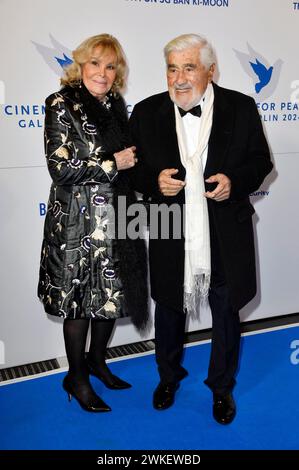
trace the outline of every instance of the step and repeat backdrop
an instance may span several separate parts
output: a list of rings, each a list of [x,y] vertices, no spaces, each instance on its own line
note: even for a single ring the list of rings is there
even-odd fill
[[[61,321],[47,318],[36,295],[42,234],[50,181],[45,163],[43,144],[44,99],[47,95],[59,89],[59,79],[64,61],[71,57],[71,51],[88,36],[105,32],[115,35],[121,43],[128,58],[130,70],[128,86],[125,96],[130,113],[137,102],[147,96],[166,90],[166,85],[163,47],[171,38],[184,33],[199,33],[209,38],[216,50],[218,63],[216,81],[222,86],[238,90],[255,98],[272,152],[275,170],[251,198],[256,210],[255,223],[258,275],[258,295],[241,313],[243,321],[298,312],[299,296],[298,272],[299,262],[298,246],[299,234],[298,209],[299,139],[299,73],[297,52],[299,33],[299,3],[288,0],[87,0],[83,2],[78,0],[0,0],[0,33],[1,55],[0,82],[0,120],[1,256],[0,269],[1,291],[0,342],[0,367],[6,367],[65,355]],[[118,322],[111,345],[131,343],[142,339],[127,319]],[[210,311],[203,309],[199,319],[189,320],[188,330],[202,329],[211,327]],[[153,338],[153,326],[142,338]]]

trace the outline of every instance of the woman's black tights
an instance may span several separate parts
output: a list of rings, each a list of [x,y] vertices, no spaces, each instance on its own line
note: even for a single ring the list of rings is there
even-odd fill
[[[95,393],[89,381],[89,373],[85,357],[86,342],[89,324],[89,319],[65,319],[63,328],[65,345],[66,352],[69,364],[69,373],[68,371],[69,380],[76,391],[77,396],[84,402],[95,399]],[[89,359],[94,362],[105,371],[107,367],[105,363],[105,355],[107,344],[112,332],[115,320],[91,320],[91,340],[89,354]]]

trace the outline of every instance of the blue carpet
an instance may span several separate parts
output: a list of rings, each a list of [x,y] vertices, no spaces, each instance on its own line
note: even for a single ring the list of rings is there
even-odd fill
[[[228,426],[219,425],[213,420],[211,412],[211,393],[203,383],[206,375],[210,348],[209,344],[186,348],[184,363],[190,374],[182,383],[173,407],[164,411],[155,411],[151,406],[152,392],[158,381],[158,377],[153,355],[110,363],[113,372],[133,384],[133,389],[118,391],[107,390],[96,378],[91,379],[95,390],[112,408],[113,412],[95,414],[84,412],[73,398],[70,404],[61,386],[63,373],[0,387],[0,449],[115,449],[119,450],[144,449],[179,450],[238,449],[299,449],[299,434],[298,430],[299,414],[299,383],[298,379],[299,365],[292,365],[290,359],[290,343],[299,338],[299,326],[282,330],[249,336],[242,339],[241,367],[237,379],[238,383],[234,394],[239,412],[234,422]]]

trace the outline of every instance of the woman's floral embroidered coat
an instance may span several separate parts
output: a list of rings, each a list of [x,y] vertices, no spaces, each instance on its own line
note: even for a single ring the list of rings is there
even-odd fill
[[[112,154],[108,155],[105,149],[103,135],[94,122],[90,121],[78,89],[67,87],[49,96],[46,101],[45,130],[45,148],[48,167],[53,182],[51,187],[46,218],[42,248],[38,294],[45,307],[47,313],[67,318],[114,318],[125,315],[123,301],[123,289],[119,274],[119,256],[115,240],[111,238],[114,228],[114,195],[118,177],[116,165]],[[121,104],[125,110],[123,101],[120,97]],[[142,295],[146,294],[142,289]]]

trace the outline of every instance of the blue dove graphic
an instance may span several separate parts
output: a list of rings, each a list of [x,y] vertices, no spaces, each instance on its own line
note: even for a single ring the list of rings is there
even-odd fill
[[[33,41],[32,42],[47,64],[59,77],[62,73],[62,68],[68,65],[73,62],[71,58],[72,56],[72,51],[68,49],[57,41],[50,33],[50,39],[53,46],[52,48],[37,43]]]
[[[258,76],[259,80],[260,81],[255,84],[255,89],[258,94],[269,82],[270,82],[273,70],[273,66],[272,66],[267,69],[267,67],[261,63],[258,59],[255,59],[257,63],[249,62],[252,67],[256,75]]]
[[[60,57],[55,57],[55,58],[61,66],[63,68],[69,65],[73,62],[70,58],[65,55],[65,52],[64,55],[63,53],[64,59],[58,58]]]
[[[252,79],[254,83],[255,93],[251,96],[256,97],[259,95],[259,100],[265,100],[273,94],[278,84],[279,79],[283,62],[280,58],[271,66],[263,56],[256,51],[247,43],[248,53],[241,52],[234,49],[236,55],[240,62],[243,69]],[[259,80],[257,83],[257,77]]]

